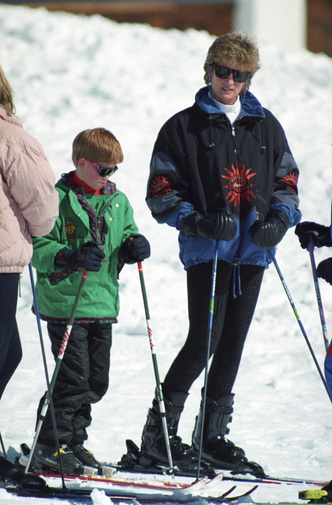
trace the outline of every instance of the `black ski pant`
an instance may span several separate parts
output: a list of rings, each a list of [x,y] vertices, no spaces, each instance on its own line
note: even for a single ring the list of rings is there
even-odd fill
[[[19,273],[1,273],[0,276],[0,399],[9,381],[19,364],[22,358],[22,348],[16,320],[17,299],[18,295]]]
[[[217,400],[223,395],[231,393],[237,374],[245,341],[253,316],[260,289],[264,271],[264,267],[248,265],[234,266],[219,259],[217,266],[216,286],[213,322],[211,336],[211,349],[210,357],[213,356],[209,370],[207,385],[207,397]],[[163,385],[163,391],[166,398],[169,393],[177,392],[188,393],[191,386],[205,368],[210,307],[212,276],[212,261],[187,268],[188,309],[189,313],[189,331],[186,342],[173,362],[165,378]]]
[[[112,324],[100,324],[96,322],[87,324],[74,324],[72,328],[66,349],[59,370],[52,397],[54,406],[58,435],[60,444],[66,444],[70,446],[83,443],[87,438],[87,429],[91,422],[91,404],[98,402],[105,394],[109,385],[110,353],[112,341]],[[53,354],[56,360],[64,336],[65,326],[60,324],[48,323],[47,327],[52,346]],[[54,446],[54,434],[50,410],[49,407],[40,432],[39,441],[45,444]],[[39,403],[38,417],[45,398],[45,394]]]

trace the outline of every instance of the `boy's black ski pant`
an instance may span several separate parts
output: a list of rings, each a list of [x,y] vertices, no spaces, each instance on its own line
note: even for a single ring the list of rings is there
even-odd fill
[[[112,342],[112,324],[101,324],[97,322],[86,324],[74,324],[68,342],[58,374],[52,396],[54,405],[59,440],[60,444],[66,444],[70,446],[83,443],[87,438],[87,428],[91,423],[91,404],[98,402],[105,394],[109,385],[110,351]],[[47,327],[52,346],[53,356],[57,358],[64,335],[66,325],[48,323]],[[49,408],[40,432],[39,441],[49,445],[54,445],[53,427]],[[38,415],[44,402],[45,394],[39,403]]]

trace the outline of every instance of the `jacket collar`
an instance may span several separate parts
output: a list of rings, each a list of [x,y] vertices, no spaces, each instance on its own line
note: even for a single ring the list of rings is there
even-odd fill
[[[245,96],[240,97],[241,103],[241,111],[239,117],[248,116],[257,117],[261,119],[265,117],[265,114],[263,108],[257,98],[250,92],[246,90]],[[195,100],[198,105],[205,113],[210,114],[223,114],[217,107],[214,102],[209,95],[209,87],[205,86],[196,93]]]

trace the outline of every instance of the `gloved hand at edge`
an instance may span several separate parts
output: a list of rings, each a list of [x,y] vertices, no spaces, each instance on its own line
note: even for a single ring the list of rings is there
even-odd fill
[[[302,248],[307,249],[309,245],[311,236],[313,240],[314,246],[319,247],[328,246],[332,246],[332,240],[330,236],[330,227],[318,224],[314,222],[305,221],[298,224],[295,229],[295,233],[298,237]]]
[[[324,279],[327,282],[332,285],[332,258],[328,258],[320,262],[317,268],[317,276]]]

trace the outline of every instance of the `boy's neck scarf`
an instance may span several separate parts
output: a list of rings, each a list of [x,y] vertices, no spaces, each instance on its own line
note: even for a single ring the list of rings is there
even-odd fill
[[[105,244],[105,234],[103,230],[104,216],[107,210],[108,206],[107,204],[105,208],[101,215],[97,216],[94,210],[87,200],[85,196],[85,190],[83,186],[78,185],[76,181],[80,181],[79,180],[73,171],[66,174],[61,175],[64,182],[76,195],[78,200],[82,207],[87,213],[89,217],[90,229],[92,240],[98,243]],[[105,185],[99,190],[97,194],[106,195],[110,196],[114,193],[116,189],[116,185],[111,181],[107,181]],[[98,221],[99,223],[99,234],[98,231]]]

